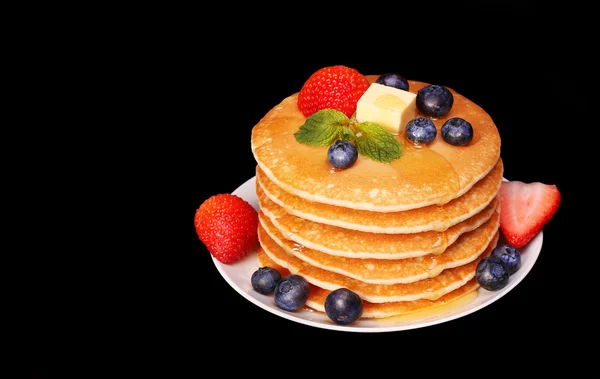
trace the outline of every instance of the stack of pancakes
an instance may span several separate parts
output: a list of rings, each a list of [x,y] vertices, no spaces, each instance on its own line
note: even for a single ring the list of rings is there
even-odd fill
[[[403,148],[403,156],[389,164],[377,162],[360,155],[354,165],[345,170],[335,169],[327,162],[327,147],[306,145],[296,141],[294,134],[306,120],[297,107],[297,94],[288,97],[275,107],[252,129],[252,151],[257,162],[256,189],[259,202],[259,264],[301,275],[312,285],[307,306],[324,312],[324,301],[330,291],[344,287],[356,292],[364,301],[363,318],[379,318],[407,313],[450,302],[476,290],[475,268],[479,260],[490,254],[498,241],[499,215],[498,192],[502,181],[503,167],[500,157],[500,136],[491,118],[482,108],[452,90],[455,103],[447,116],[433,120],[438,130],[437,138],[428,146],[417,146],[402,135],[397,136]],[[462,117],[473,125],[474,137],[470,145],[459,147],[448,144],[441,138],[440,129],[444,121],[452,117]],[[410,91],[415,93],[428,84],[409,80]],[[372,83],[378,76],[366,76]]]

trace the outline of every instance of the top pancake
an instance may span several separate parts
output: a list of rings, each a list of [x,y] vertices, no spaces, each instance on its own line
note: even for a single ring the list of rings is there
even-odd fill
[[[347,208],[380,212],[391,212],[408,210],[435,204],[444,204],[465,193],[494,167],[500,156],[500,136],[492,119],[481,107],[449,88],[454,97],[454,104],[450,112],[442,118],[432,119],[438,130],[437,138],[429,145],[418,148],[401,133],[397,137],[404,150],[400,158],[388,164],[377,162],[360,155],[353,166],[344,170],[334,170],[327,160],[327,146],[310,146],[297,142],[294,136],[306,119],[297,108],[298,93],[291,95],[269,111],[252,130],[251,145],[255,159],[268,178],[287,192],[308,200]],[[440,130],[443,123],[451,117],[461,117],[472,124],[474,132],[473,141],[466,146],[453,146],[443,141]],[[428,83],[409,81],[410,91],[416,93]],[[374,82],[378,76],[368,75],[369,82]]]

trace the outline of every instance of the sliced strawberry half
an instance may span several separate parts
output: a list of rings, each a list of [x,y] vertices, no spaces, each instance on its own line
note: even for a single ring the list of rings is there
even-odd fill
[[[509,244],[517,248],[523,247],[539,232],[554,215],[558,209],[561,199],[561,194],[556,186],[538,182],[526,183],[519,181],[508,181],[502,183],[500,190],[500,227]]]

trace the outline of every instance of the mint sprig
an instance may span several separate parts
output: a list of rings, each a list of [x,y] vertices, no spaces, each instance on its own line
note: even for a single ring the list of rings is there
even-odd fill
[[[396,138],[379,124],[372,122],[355,123],[355,127],[361,131],[355,135],[356,146],[359,153],[371,159],[379,162],[388,163],[398,158],[402,155],[402,147]]]
[[[312,146],[329,146],[339,139],[354,141],[358,151],[362,155],[377,162],[389,163],[398,158],[402,155],[402,147],[395,137],[379,124],[371,122],[357,122],[354,116],[350,119],[343,113],[333,109],[322,109],[308,117],[306,121],[294,135],[297,141]]]
[[[294,134],[296,138],[299,142],[314,146],[330,146],[340,135],[342,128],[348,125],[348,118],[344,113],[331,109],[323,109],[308,117],[305,123],[301,126],[299,131]]]

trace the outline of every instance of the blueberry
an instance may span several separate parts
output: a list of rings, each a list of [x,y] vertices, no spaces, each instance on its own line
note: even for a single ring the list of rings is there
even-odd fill
[[[306,303],[309,295],[309,285],[305,278],[298,275],[290,275],[279,282],[275,289],[274,299],[277,306],[285,310],[292,311],[299,309]]]
[[[269,267],[261,267],[252,274],[251,278],[251,282],[253,289],[259,293],[266,295],[272,293],[280,280],[282,279],[280,272],[273,268]]]
[[[445,87],[437,85],[429,85],[418,91],[416,99],[416,106],[424,115],[435,117],[440,117],[445,115],[449,112],[453,105],[454,99],[452,93]]]
[[[481,287],[490,291],[495,291],[504,288],[508,283],[510,274],[507,266],[502,259],[495,257],[489,256],[482,259],[478,264],[476,270],[476,279]]]
[[[324,306],[327,315],[335,324],[345,325],[349,324],[359,319],[363,313],[363,303],[361,298],[354,292],[346,288],[340,288],[331,292],[326,298]]]
[[[510,245],[506,244],[502,244],[494,248],[490,256],[496,257],[502,259],[507,266],[510,275],[511,275],[518,271],[521,265],[521,256],[519,251],[514,247]]]
[[[328,160],[331,165],[336,168],[344,169],[349,167],[353,165],[356,161],[358,157],[358,152],[355,146],[351,142],[343,140],[337,140],[328,150]]]
[[[406,78],[398,74],[394,73],[388,73],[381,75],[377,78],[376,83],[396,88],[401,90],[408,91],[409,89],[409,84]]]
[[[432,142],[435,138],[437,134],[437,130],[434,124],[430,119],[423,117],[416,117],[408,122],[405,128],[405,135],[407,138],[415,143],[421,143],[428,144]]]
[[[441,131],[442,138],[448,143],[452,145],[458,146],[462,146],[468,144],[473,138],[473,129],[470,123],[463,119],[458,117],[448,119],[442,126]]]

